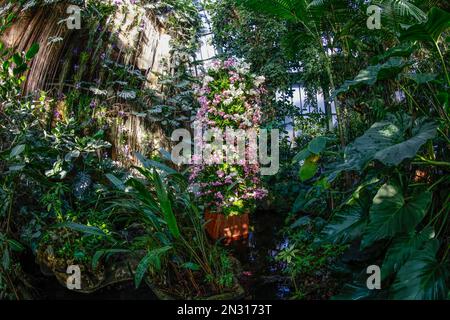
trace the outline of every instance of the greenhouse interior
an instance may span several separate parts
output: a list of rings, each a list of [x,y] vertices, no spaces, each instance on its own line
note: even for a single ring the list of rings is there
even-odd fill
[[[450,2],[443,0],[82,0],[0,0],[0,300],[121,300],[234,301],[241,313],[230,304],[229,314],[269,314],[270,304],[241,308],[254,300],[299,302],[317,300],[450,300]],[[184,304],[181,313],[201,312]]]

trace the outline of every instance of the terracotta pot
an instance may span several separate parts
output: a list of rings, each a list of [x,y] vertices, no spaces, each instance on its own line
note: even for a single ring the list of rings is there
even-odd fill
[[[223,214],[219,213],[215,213],[205,209],[206,232],[213,240],[217,240],[223,238],[226,242],[235,241],[241,239],[245,239],[248,237],[249,223],[249,214],[247,213],[239,215],[227,216]]]

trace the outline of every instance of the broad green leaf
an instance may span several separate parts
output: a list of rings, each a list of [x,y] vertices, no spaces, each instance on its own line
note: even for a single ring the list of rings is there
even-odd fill
[[[306,148],[302,150],[295,155],[292,162],[295,163],[302,161],[309,157],[311,154],[311,152],[307,149],[309,148]]]
[[[26,146],[23,144],[21,144],[16,146],[11,150],[10,154],[10,158],[14,158],[21,154],[25,149]]]
[[[25,64],[23,64],[18,66],[14,68],[13,69],[13,75],[16,76],[20,75],[21,74],[27,70],[28,66]]]
[[[318,156],[314,155],[312,155],[307,158],[304,162],[299,171],[299,177],[301,181],[305,181],[310,179],[315,176],[318,170],[319,166],[317,162],[318,160]]]
[[[331,241],[335,243],[347,243],[361,236],[364,230],[366,223],[366,215],[362,207],[357,204],[347,205],[334,213],[330,222],[322,230],[320,234],[320,239],[327,241]]]
[[[308,150],[312,153],[316,154],[320,154],[326,147],[327,139],[324,137],[320,136],[313,139],[308,145]]]
[[[384,60],[393,57],[402,57],[406,58],[410,56],[415,51],[417,47],[408,43],[403,43],[399,45],[388,50],[382,54],[381,54],[377,56],[371,60],[373,63],[379,63]]]
[[[424,191],[409,198],[405,198],[400,187],[395,184],[385,183],[378,191],[373,200],[372,208],[370,208],[369,223],[365,231],[362,242],[363,249],[378,240],[389,238],[401,233],[409,233],[414,231],[416,226],[420,223],[425,216],[429,205],[431,201],[431,193]]]
[[[387,165],[398,165],[405,159],[414,157],[417,153],[420,147],[430,139],[435,138],[437,126],[434,121],[428,121],[424,119],[420,119],[423,121],[417,121],[417,125],[413,129],[413,136],[409,139],[401,141],[395,141],[395,138],[387,138],[387,143],[391,143],[393,145],[388,146],[376,152],[373,159],[376,159]]]
[[[383,279],[398,271],[411,256],[418,250],[422,249],[423,245],[430,239],[434,236],[434,232],[431,228],[427,228],[418,233],[413,232],[409,234],[396,237],[393,242],[390,246],[387,252],[384,260],[382,265],[381,272]]]
[[[436,134],[437,124],[433,121],[426,118],[419,118],[411,125],[412,120],[410,116],[405,114],[397,116],[390,115],[383,121],[375,123],[360,137],[344,149],[344,162],[333,164],[328,178],[331,182],[341,171],[362,171],[370,161],[377,160],[388,166],[398,165],[405,159],[412,158],[416,155],[422,145],[430,139],[434,138]],[[412,127],[412,137],[408,133]]]
[[[437,261],[436,256],[439,247],[439,243],[436,239],[432,239],[425,245],[424,249],[415,252],[411,258],[402,266],[397,275],[396,279],[391,288],[391,298],[401,300],[441,300],[447,298],[448,290],[446,283],[448,276],[448,261]]]
[[[405,30],[401,32],[400,37],[400,41],[414,41],[421,40],[425,41],[436,42],[439,37],[446,29],[450,27],[450,13],[437,7],[433,7],[428,14],[428,18],[426,22],[418,24],[413,25],[409,27]]]
[[[408,73],[410,74],[405,74],[404,77],[410,79],[416,83],[417,84],[424,84],[432,81],[436,79],[437,75],[438,74],[426,73]]]
[[[28,50],[26,53],[25,57],[27,60],[31,60],[37,54],[39,50],[39,45],[38,43],[34,43]]]
[[[156,270],[160,270],[161,267],[160,256],[172,248],[171,246],[167,246],[159,248],[149,251],[147,254],[140,262],[136,269],[135,274],[135,283],[136,289],[140,284],[149,267],[149,266],[153,266]]]
[[[387,62],[367,67],[366,69],[360,71],[358,75],[352,80],[346,80],[343,85],[333,92],[333,97],[335,97],[342,93],[343,93],[362,85],[367,85],[371,86],[375,84],[378,80],[393,79],[409,64],[400,57],[391,57]]]
[[[12,60],[16,66],[21,66],[24,62],[22,57],[17,53],[16,53],[12,56]]]

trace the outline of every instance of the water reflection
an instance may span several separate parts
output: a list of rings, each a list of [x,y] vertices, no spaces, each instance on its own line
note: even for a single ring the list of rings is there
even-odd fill
[[[252,227],[248,239],[238,242],[233,243],[231,247],[234,254],[241,262],[243,267],[243,271],[241,277],[241,282],[249,294],[249,298],[256,299],[284,299],[290,296],[291,292],[290,285],[290,279],[282,273],[286,263],[275,261],[275,258],[278,253],[289,246],[289,240],[283,237],[279,234],[279,230],[283,227],[283,217],[274,212],[267,212],[256,212],[251,218]]]

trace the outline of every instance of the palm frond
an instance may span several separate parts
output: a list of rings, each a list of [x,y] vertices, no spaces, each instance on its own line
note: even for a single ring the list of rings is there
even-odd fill
[[[384,9],[386,13],[393,13],[402,17],[411,17],[420,22],[425,21],[427,16],[425,12],[424,12],[413,3],[408,0],[382,0],[376,2]]]
[[[289,21],[296,21],[303,20],[307,12],[307,1],[303,0],[237,0],[237,3],[255,11],[267,14]]]

